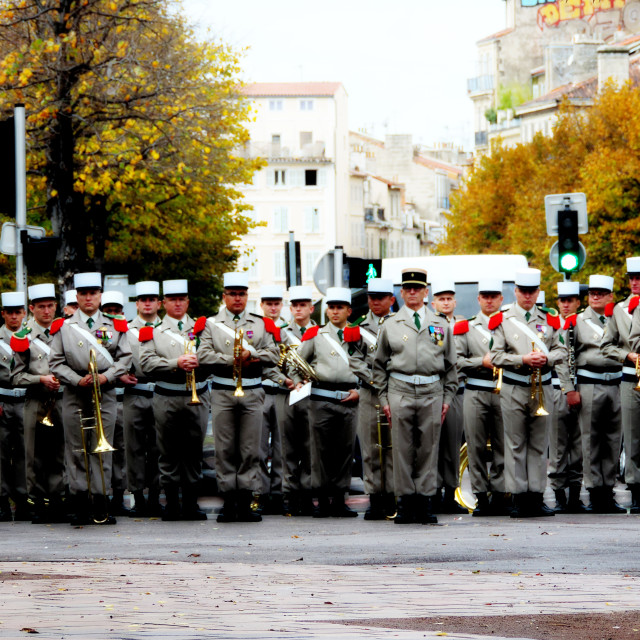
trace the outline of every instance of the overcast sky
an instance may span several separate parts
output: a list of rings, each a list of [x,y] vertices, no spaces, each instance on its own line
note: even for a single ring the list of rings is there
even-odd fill
[[[212,34],[239,48],[249,47],[244,59],[245,79],[251,82],[303,81],[341,81],[349,96],[349,127],[354,130],[365,129],[371,135],[382,138],[387,133],[411,133],[417,143],[453,142],[470,151],[473,138],[472,107],[466,91],[467,79],[476,75],[476,41],[505,27],[504,0],[325,0],[318,2],[294,0],[183,0],[185,10],[192,22],[202,29],[209,27]]]

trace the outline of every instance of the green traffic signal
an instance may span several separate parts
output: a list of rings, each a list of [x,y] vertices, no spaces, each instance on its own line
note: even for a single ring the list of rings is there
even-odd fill
[[[559,262],[560,272],[571,273],[578,270],[580,266],[579,261],[579,241],[577,211],[566,208],[563,210],[558,211],[558,240]]]
[[[571,272],[577,269],[579,264],[579,260],[577,255],[571,253],[567,253],[562,256],[560,260],[560,264],[561,270],[567,272]]]

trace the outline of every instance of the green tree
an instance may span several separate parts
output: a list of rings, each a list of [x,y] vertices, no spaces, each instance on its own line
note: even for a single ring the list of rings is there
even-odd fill
[[[55,272],[60,284],[68,284],[74,272],[87,268],[128,273],[132,279],[187,276],[208,302],[219,288],[220,273],[234,266],[238,254],[231,244],[247,231],[249,222],[238,186],[249,181],[260,162],[244,159],[233,151],[249,139],[245,124],[251,109],[240,93],[240,55],[221,42],[198,42],[174,0],[0,0],[0,109],[8,113],[15,102],[25,102],[28,118],[29,222],[45,222],[61,240]]]

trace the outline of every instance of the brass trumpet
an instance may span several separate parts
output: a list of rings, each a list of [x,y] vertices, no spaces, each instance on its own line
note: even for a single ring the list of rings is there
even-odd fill
[[[497,377],[497,383],[495,387],[491,392],[495,394],[500,394],[502,388],[503,372],[503,368],[493,367],[493,380],[495,381]]]
[[[54,391],[49,393],[44,403],[44,415],[42,419],[37,422],[42,425],[50,427],[55,426],[51,418],[57,399],[58,391]],[[58,381],[57,378],[53,377],[55,381]]]
[[[195,371],[186,371],[186,387],[187,391],[191,391],[191,399],[188,403],[189,406],[193,406],[202,404],[197,394]],[[191,340],[192,341],[185,341],[185,355],[189,354],[193,354],[193,348],[195,345],[195,341]]]
[[[548,416],[549,414],[544,405],[544,392],[542,384],[542,376],[541,369],[537,368],[531,375],[530,381],[531,389],[531,399],[537,399],[537,408],[535,414],[537,416]],[[537,352],[541,351],[535,345],[535,341],[531,340],[532,347],[532,351]]]
[[[235,397],[242,397],[245,395],[242,387],[242,367],[243,335],[243,329],[238,329],[236,325],[233,350],[233,377],[236,384],[236,388],[234,394]]]
[[[638,382],[636,386],[634,388],[635,391],[640,391],[640,356],[636,359],[635,364],[635,373],[638,378]]]

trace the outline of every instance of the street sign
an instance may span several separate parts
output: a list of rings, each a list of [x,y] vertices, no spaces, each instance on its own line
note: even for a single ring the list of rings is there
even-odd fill
[[[561,269],[559,262],[560,251],[558,242],[555,242],[552,246],[549,253],[549,258],[551,266],[558,272],[566,273],[568,269]],[[583,244],[579,242],[578,245],[578,264],[576,269],[569,272],[580,270],[584,265],[586,261],[587,253]]]
[[[342,281],[336,283],[335,270],[335,250],[331,250],[324,254],[318,261],[314,269],[313,276],[314,282],[318,290],[325,296],[328,287],[338,286],[342,287],[348,280],[348,266],[346,262],[346,256],[342,268]],[[339,250],[342,255],[342,249],[339,249]]]
[[[588,222],[586,196],[584,193],[568,193],[564,194],[553,194],[545,196],[545,208],[547,231],[548,236],[558,236],[558,211],[566,209],[574,210],[577,212],[578,230],[578,234],[584,234],[588,232]]]
[[[12,222],[4,222],[0,234],[0,253],[7,255],[16,255],[16,225]],[[27,225],[26,227],[29,237],[35,239],[43,239],[46,235],[46,230],[42,227]]]

